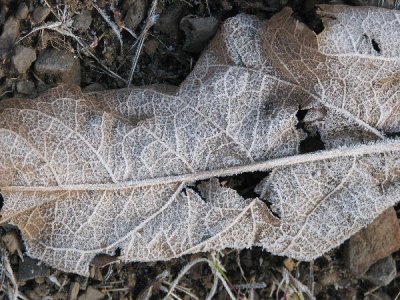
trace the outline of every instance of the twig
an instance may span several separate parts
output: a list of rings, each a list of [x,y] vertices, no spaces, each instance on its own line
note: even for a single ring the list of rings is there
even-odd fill
[[[214,275],[213,285],[212,286],[208,295],[207,294],[206,300],[212,300],[217,290],[219,280],[217,276],[215,276],[215,270],[212,270]]]
[[[5,288],[6,284],[2,282],[0,289],[5,291],[8,296],[9,300],[18,300],[16,299],[28,300],[28,298],[18,290],[18,284],[16,280],[12,269],[8,258],[8,254],[6,250],[1,246],[0,245],[1,260],[0,264],[1,264],[0,268],[4,268],[3,269],[7,278],[9,282]]]
[[[121,54],[123,50],[123,41],[121,36],[120,31],[117,25],[113,22],[112,21],[104,11],[96,5],[97,4],[92,3],[94,8],[95,8],[102,17],[111,28],[117,37],[120,43]]]
[[[178,285],[174,288],[177,290],[181,291],[189,296],[195,300],[199,300],[200,299],[186,288],[182,287]],[[170,286],[173,285],[169,282],[165,280],[161,283],[168,284],[166,285]],[[166,291],[168,294],[168,289],[167,289],[164,287],[166,289],[165,293]]]
[[[179,273],[175,280],[170,284],[170,288],[167,294],[164,298],[164,300],[171,296],[173,291],[176,289],[179,282],[193,266],[199,263],[207,263],[212,271],[214,276],[214,280],[213,285],[209,293],[206,298],[208,300],[212,299],[217,289],[218,281],[221,281],[225,289],[231,300],[237,300],[226,280],[220,270],[224,270],[223,269],[218,260],[213,256],[213,262],[209,259],[203,258],[199,258],[192,261],[185,266]]]
[[[210,265],[210,261],[208,259],[204,258],[199,258],[194,260],[189,263],[180,271],[178,275],[175,279],[171,284],[170,288],[167,294],[164,298],[164,299],[168,299],[166,298],[171,295],[171,294],[175,289],[179,282],[193,266],[199,263],[206,263]]]
[[[155,13],[157,6],[158,2],[157,0],[153,0],[151,8],[148,16],[146,22],[145,26],[139,37],[139,38],[135,44],[139,44],[138,45],[132,60],[130,73],[127,81],[127,85],[128,87],[131,85],[133,77],[134,72],[136,68],[141,51],[145,40],[151,27],[155,24],[158,16]]]

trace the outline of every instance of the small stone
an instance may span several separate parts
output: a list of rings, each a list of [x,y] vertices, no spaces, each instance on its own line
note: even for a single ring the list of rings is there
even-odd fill
[[[142,20],[144,17],[146,10],[146,1],[142,0],[125,0],[122,5],[123,13],[124,11],[124,16],[123,20],[126,27],[132,30],[135,30],[137,26]]]
[[[105,88],[102,84],[98,83],[93,83],[88,85],[81,90],[84,92],[92,92],[101,91],[105,90]]]
[[[13,17],[9,17],[5,23],[3,27],[3,32],[0,37],[0,58],[4,58],[6,54],[8,54],[12,49],[17,38],[19,34],[20,24],[19,20]]]
[[[146,41],[144,45],[144,50],[147,55],[152,56],[155,54],[158,48],[159,42],[155,39],[151,39],[147,41]]]
[[[70,284],[68,300],[76,300],[80,289],[80,284],[77,282],[73,282]]]
[[[39,261],[39,260],[28,257],[24,257],[24,260],[19,264],[18,269],[18,281],[25,281],[33,279],[40,277],[45,277],[49,275],[50,273],[50,269],[44,264]]]
[[[39,6],[38,7],[37,6],[33,12],[33,19],[35,23],[40,23],[44,21],[47,18],[51,11],[49,7]]]
[[[21,245],[18,237],[15,231],[9,231],[1,237],[1,239],[5,245],[5,246],[7,250],[10,254],[18,253],[18,255],[22,257]]]
[[[168,7],[162,12],[155,25],[156,30],[167,35],[173,39],[178,40],[180,32],[179,25],[180,21],[186,12],[182,6],[174,4]]]
[[[40,299],[44,299],[47,296],[49,295],[50,289],[48,285],[44,284],[39,284],[41,285],[38,285],[34,288],[34,292],[42,298]]]
[[[20,20],[26,19],[28,15],[29,11],[28,6],[23,2],[22,1],[19,5],[15,14],[15,17]]]
[[[28,298],[30,300],[41,300],[41,298],[35,291],[31,290],[26,290],[28,291],[24,291],[24,293]]]
[[[35,63],[34,67],[39,77],[51,84],[63,83],[66,84],[74,84],[79,85],[81,79],[80,68],[80,64],[79,59],[69,52],[60,50],[53,49],[49,49],[41,53]]]
[[[20,80],[22,81],[18,81],[16,85],[16,89],[18,93],[26,95],[31,95],[35,93],[35,83],[29,80]]]
[[[350,271],[357,276],[362,276],[369,268],[373,264],[379,260],[388,256],[400,248],[400,226],[394,208],[389,208],[380,215],[374,222],[351,237],[344,247],[344,258]]]
[[[371,266],[363,277],[365,279],[369,281],[377,286],[386,286],[395,278],[397,274],[396,263],[392,256],[389,256],[380,260]]]
[[[91,286],[89,286],[86,291],[83,295],[79,296],[78,300],[99,300],[104,299],[105,295],[98,290],[94,288]]]
[[[286,258],[283,263],[284,263],[284,265],[289,272],[291,272],[296,268],[296,264],[294,260],[290,258]]]
[[[185,33],[186,38],[185,42],[183,46],[183,50],[193,53],[200,53],[204,49],[208,42],[215,34],[218,28],[218,21],[215,17],[200,18],[190,15],[183,18],[180,23],[180,27]]]
[[[76,29],[83,32],[83,31],[87,31],[89,29],[92,22],[92,16],[90,11],[86,10],[78,14],[74,17],[73,26]]]
[[[35,282],[39,284],[43,284],[45,281],[45,277],[41,276],[35,278]]]
[[[19,74],[23,74],[27,72],[31,65],[36,59],[36,53],[34,49],[22,46],[23,45],[18,45],[15,49],[14,54],[11,59],[11,62],[13,67]]]
[[[89,272],[89,277],[93,279],[98,281],[102,281],[104,279],[100,269],[96,267],[92,266],[91,265]]]

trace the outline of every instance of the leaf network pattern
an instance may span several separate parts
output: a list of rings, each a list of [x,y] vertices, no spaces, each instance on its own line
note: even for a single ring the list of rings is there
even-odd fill
[[[178,88],[162,85],[84,94],[79,88],[60,86],[33,100],[10,99],[0,102],[0,187],[4,200],[0,222],[16,224],[21,231],[29,254],[61,270],[87,275],[90,261],[99,253],[113,254],[120,247],[122,261],[147,261],[166,260],[186,254],[228,248],[239,249],[256,245],[276,254],[307,260],[315,258],[344,241],[397,201],[400,190],[400,141],[386,136],[400,131],[400,12],[376,8],[333,6],[322,6],[319,13],[324,23],[325,30],[317,35],[291,16],[291,9],[285,9],[267,21],[261,22],[253,16],[239,15],[226,21],[191,73]],[[256,188],[260,198],[245,199],[234,190],[220,185],[218,177],[263,170],[272,170]],[[327,150],[308,154],[299,154],[299,144],[307,135],[298,125],[297,113],[299,108],[309,110],[302,122],[309,135],[319,132]],[[272,204],[269,209],[264,201]]]

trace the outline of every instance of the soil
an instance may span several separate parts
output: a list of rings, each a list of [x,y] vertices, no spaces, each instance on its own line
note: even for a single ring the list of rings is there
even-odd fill
[[[136,51],[134,35],[139,36],[146,23],[146,17],[151,8],[151,1],[118,1],[98,0],[95,7],[91,1],[66,0],[32,1],[0,0],[0,32],[6,32],[0,45],[0,99],[16,97],[33,97],[45,90],[60,83],[55,75],[50,76],[33,64],[26,65],[25,53],[34,60],[40,57],[50,48],[68,52],[80,62],[80,86],[88,90],[121,88],[127,85],[125,81],[107,73],[106,68],[113,71],[123,80],[129,78],[132,59]],[[299,262],[283,257],[274,256],[258,248],[239,251],[226,250],[217,255],[230,290],[239,299],[301,299],[301,293],[307,299],[306,288],[318,299],[394,299],[399,296],[400,282],[398,276],[385,286],[374,285],[371,281],[352,274],[345,259],[344,245],[311,262]],[[200,254],[187,256],[167,262],[120,264],[116,258],[100,256],[96,258],[91,269],[91,277],[85,278],[77,275],[64,273],[25,258],[23,262],[16,248],[24,252],[24,247],[17,230],[6,225],[0,232],[4,244],[4,236],[12,237],[15,249],[7,245],[9,261],[18,283],[20,293],[29,299],[159,299],[165,296],[170,284],[186,264],[200,257],[210,258],[211,254]],[[292,6],[297,17],[317,32],[322,30],[320,21],[315,17],[315,0],[258,0],[254,1],[238,0],[166,0],[159,2],[156,12],[160,17],[149,31],[132,78],[132,85],[145,85],[159,83],[177,85],[181,83],[196,63],[199,53],[185,51],[185,34],[179,27],[180,19],[189,15],[207,18],[211,16],[221,23],[227,18],[240,13],[256,14],[260,19],[267,19],[286,5]],[[195,265],[182,279],[174,293],[174,299],[195,299],[192,295],[204,300],[213,283],[214,275],[208,264],[201,263]],[[256,174],[226,178],[228,185],[236,189],[243,195],[251,197],[251,191],[261,177]],[[88,55],[76,39],[48,28],[31,32],[39,26],[60,21],[57,17],[64,16],[66,22],[93,55]],[[321,149],[321,143],[317,138],[306,142],[302,146],[305,152]],[[230,299],[224,287],[220,283],[213,299]],[[119,28],[122,43],[104,17],[99,12],[99,9]],[[392,254],[397,269],[400,265],[400,251]],[[15,51],[15,39],[26,36],[16,44],[26,47]],[[10,295],[3,289],[0,293],[0,299],[8,299]],[[203,41],[201,47],[196,46],[197,51],[207,46],[207,41]],[[58,77],[68,81],[68,77]]]

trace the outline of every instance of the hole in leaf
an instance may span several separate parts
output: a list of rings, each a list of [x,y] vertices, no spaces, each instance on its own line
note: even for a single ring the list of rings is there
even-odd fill
[[[300,143],[300,153],[306,153],[313,152],[326,149],[325,148],[325,146],[321,139],[321,137],[319,133],[315,134],[317,135],[310,136],[310,135]]]
[[[301,140],[299,148],[300,152],[301,153],[305,153],[314,152],[320,150],[324,150],[325,146],[323,142],[319,133],[318,132],[315,134],[311,135],[309,131],[306,130],[305,125],[303,121],[308,112],[308,110],[301,109],[301,107],[300,106],[296,116],[299,122],[295,125],[297,129],[301,129],[305,132],[307,133],[307,137],[302,141]]]
[[[0,212],[4,204],[4,199],[2,195],[0,193]]]
[[[220,183],[225,187],[233,189],[237,191],[239,195],[246,199],[255,198],[259,196],[258,194],[254,192],[254,189],[262,179],[269,175],[269,171],[259,171],[257,172],[253,172],[243,173],[235,176],[223,177],[219,178]]]
[[[371,39],[372,46],[375,51],[379,53],[381,52],[381,50],[378,43],[373,39]]]
[[[308,112],[308,110],[302,110],[299,106],[299,109],[297,113],[296,114],[296,115],[298,122],[296,125],[296,128],[299,129],[304,129],[304,125],[303,121]]]

